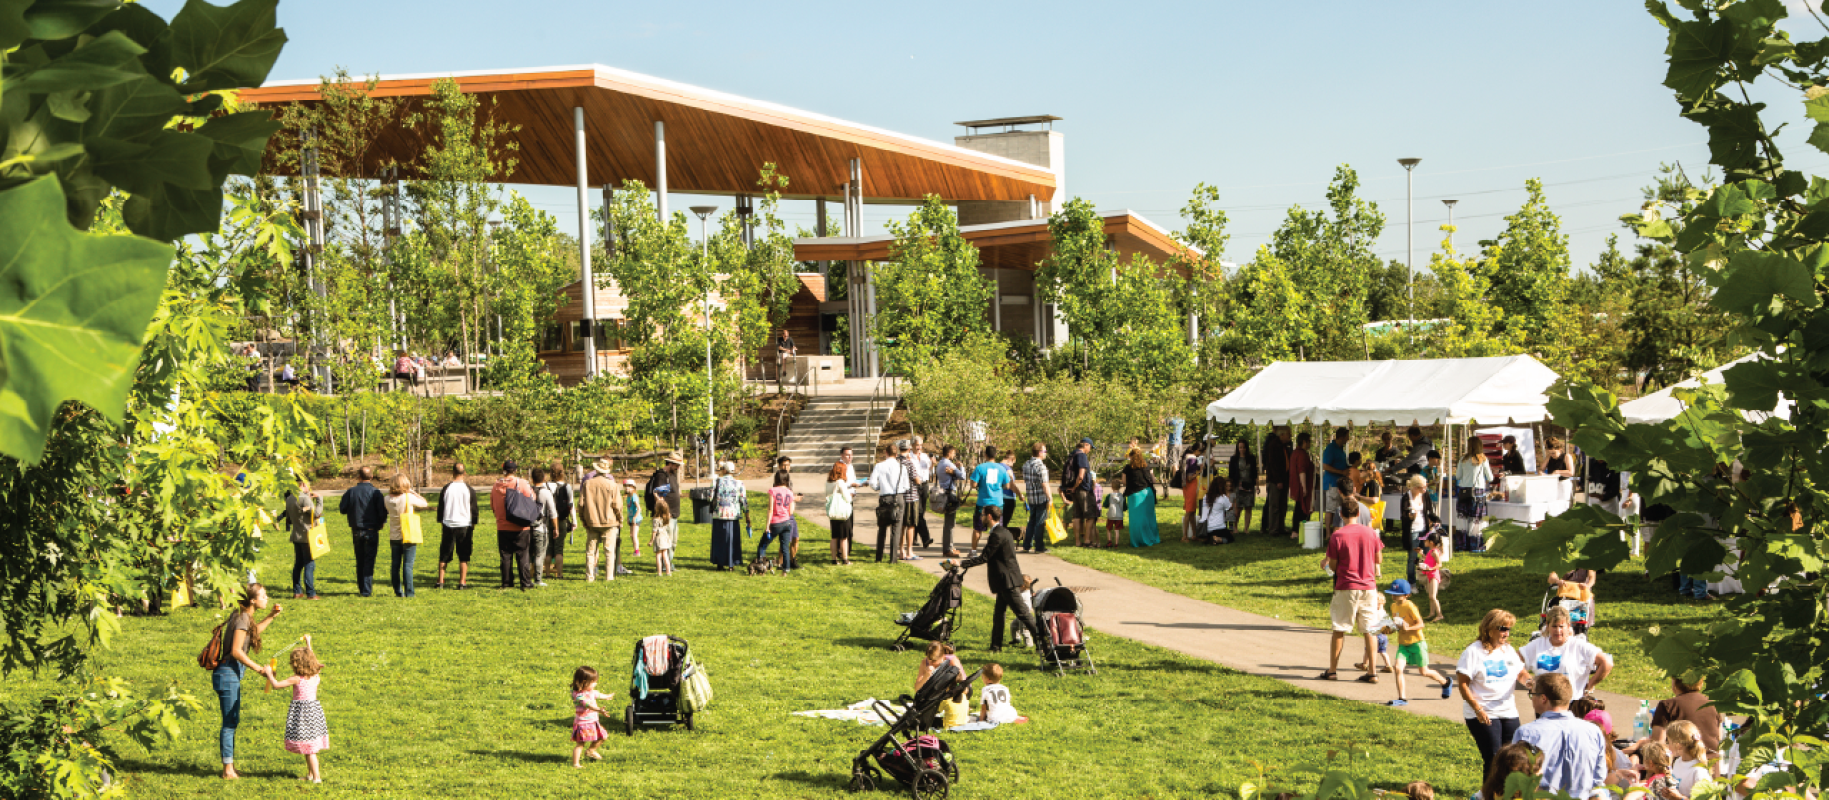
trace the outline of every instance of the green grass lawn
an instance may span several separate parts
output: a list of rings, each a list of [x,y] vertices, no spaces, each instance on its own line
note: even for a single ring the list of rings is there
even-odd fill
[[[382,546],[375,599],[354,597],[353,562],[343,521],[332,516],[334,551],[319,563],[320,601],[289,600],[290,546],[266,546],[258,570],[287,610],[267,633],[268,653],[310,631],[327,665],[321,697],[333,734],[322,787],[302,787],[303,759],[281,749],[287,694],[247,690],[236,752],[243,780],[227,786],[217,778],[215,697],[194,658],[218,616],[213,609],[182,608],[163,618],[131,618],[98,667],[149,688],[175,680],[209,703],[179,744],[150,754],[124,753],[123,772],[133,797],[523,797],[623,796],[836,797],[843,793],[851,758],[882,730],[789,715],[909,691],[918,655],[890,652],[894,614],[917,607],[933,581],[908,565],[827,565],[825,533],[803,523],[806,568],[786,578],[717,573],[707,565],[708,526],[683,525],[677,577],[655,577],[651,555],[630,565],[641,574],[607,584],[582,582],[580,547],[568,549],[571,578],[528,593],[481,588],[466,592],[433,590],[436,528],[420,551],[417,599],[395,599],[386,588],[387,549]],[[947,735],[962,763],[958,797],[1187,797],[1229,793],[1257,775],[1254,761],[1272,765],[1275,785],[1313,785],[1301,770],[1324,762],[1328,750],[1363,750],[1354,766],[1384,788],[1423,778],[1455,797],[1476,789],[1477,759],[1461,725],[1315,694],[1130,641],[1094,636],[1100,675],[1055,678],[1020,652],[1004,653],[1015,704],[1033,722],[985,733]],[[569,678],[581,663],[601,670],[611,718],[621,714],[632,647],[640,636],[663,632],[683,636],[709,668],[717,697],[694,731],[652,730],[606,742],[603,761],[575,771],[569,764]],[[966,600],[962,658],[970,669],[985,664],[990,604],[972,594]],[[498,582],[489,536],[478,534],[476,585]],[[0,694],[30,694],[39,684],[16,676],[0,687]]]
[[[1056,547],[1049,552],[1071,562],[1220,605],[1320,627],[1327,626],[1331,584],[1320,565],[1320,551],[1303,550],[1293,540],[1251,534],[1228,546],[1189,545],[1179,542],[1180,495],[1161,502],[1162,544],[1145,550]],[[1649,626],[1679,627],[1701,625],[1723,614],[1718,604],[1696,604],[1678,599],[1668,579],[1650,580],[1643,575],[1642,562],[1635,560],[1598,578],[1597,626],[1589,633],[1592,641],[1615,656],[1616,668],[1603,687],[1612,691],[1655,700],[1668,694],[1667,680],[1644,653],[1640,635]],[[1489,609],[1500,606],[1519,616],[1521,628],[1534,630],[1546,586],[1545,575],[1523,571],[1521,559],[1492,554],[1455,556],[1449,566],[1454,575],[1450,588],[1438,594],[1447,621],[1431,624],[1425,633],[1438,657],[1451,659],[1476,637],[1478,622]],[[1385,581],[1404,576],[1405,556],[1397,539],[1387,538],[1383,564]],[[1414,599],[1427,615],[1427,599],[1420,594]],[[1521,645],[1529,639],[1514,632],[1514,641]]]

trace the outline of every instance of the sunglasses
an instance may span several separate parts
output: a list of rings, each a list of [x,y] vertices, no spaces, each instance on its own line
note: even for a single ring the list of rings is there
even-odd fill
[[[1497,632],[1504,633],[1508,633],[1513,629],[1507,625],[1503,627],[1499,627],[1495,629]]]

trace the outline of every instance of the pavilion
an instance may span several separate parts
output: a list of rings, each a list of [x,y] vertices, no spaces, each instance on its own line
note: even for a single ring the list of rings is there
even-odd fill
[[[852,286],[844,301],[828,302],[823,277],[805,274],[789,327],[805,349],[816,339],[824,353],[831,317],[849,318],[851,375],[874,378],[881,368],[865,322],[874,304],[869,263],[888,258],[891,236],[825,237],[828,200],[840,203],[844,232],[860,231],[863,204],[914,205],[935,194],[957,210],[965,238],[979,247],[985,274],[996,281],[997,295],[986,311],[995,327],[1048,346],[1063,336],[1064,324],[1036,299],[1033,272],[1050,251],[1046,218],[1064,202],[1064,139],[1050,115],[957,122],[968,130],[950,145],[761,101],[598,65],[538,69],[379,76],[371,94],[406,99],[406,114],[431,94],[434,81],[448,78],[491,103],[497,121],[519,127],[515,182],[576,187],[582,282],[567,289],[573,300],[559,313],[557,335],[547,335],[542,358],[567,381],[622,366],[614,325],[621,303],[613,290],[581,291],[592,282],[588,193],[596,186],[606,195],[628,181],[641,181],[655,191],[658,214],[669,215],[668,193],[732,196],[738,215],[752,214],[756,177],[766,161],[792,180],[782,199],[815,202],[816,236],[795,240],[798,261],[850,261]],[[1123,255],[1142,253],[1161,260],[1184,250],[1166,231],[1128,210],[1103,214],[1111,246]],[[279,81],[241,92],[241,100],[264,107],[320,103],[320,80]],[[394,126],[371,147],[361,177],[380,178],[383,163],[413,164],[420,143]]]

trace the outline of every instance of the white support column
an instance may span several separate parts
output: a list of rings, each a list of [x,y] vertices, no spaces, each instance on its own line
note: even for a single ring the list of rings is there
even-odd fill
[[[656,167],[656,207],[658,220],[664,225],[668,218],[668,192],[664,122],[657,120],[654,124]]]
[[[587,151],[584,108],[574,107],[576,182],[578,213],[578,231],[581,271],[582,315],[586,364],[585,373],[587,380],[597,375],[597,358],[595,342],[596,311],[595,306],[595,285],[591,259],[591,225],[589,221]]]

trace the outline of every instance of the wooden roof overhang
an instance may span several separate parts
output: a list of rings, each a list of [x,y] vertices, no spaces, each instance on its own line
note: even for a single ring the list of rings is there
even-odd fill
[[[861,159],[866,203],[913,203],[932,193],[952,203],[961,200],[1021,201],[1052,196],[1058,178],[1051,171],[1013,160],[773,104],[598,65],[520,71],[496,71],[380,77],[372,95],[408,98],[412,107],[431,95],[433,82],[452,77],[465,92],[493,100],[496,121],[520,126],[518,162],[510,183],[576,186],[574,107],[585,108],[589,181],[594,187],[637,179],[651,188],[657,183],[653,122],[665,122],[668,192],[720,195],[754,193],[762,164],[772,162],[790,180],[784,198],[839,197],[851,157]],[[242,100],[266,108],[321,101],[318,81],[285,81],[239,92]],[[372,148],[371,172],[388,159],[410,165],[419,146],[417,138],[395,126]]]
[[[1038,219],[960,227],[961,236],[979,248],[982,267],[1035,270],[1038,264],[1053,253],[1047,219]],[[1140,253],[1166,266],[1174,255],[1196,251],[1177,242],[1162,228],[1129,210],[1102,213],[1104,231],[1125,258]],[[795,239],[795,258],[802,261],[881,261],[889,259],[895,239],[891,236],[806,238]]]

